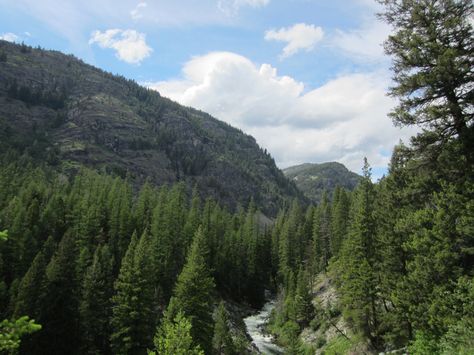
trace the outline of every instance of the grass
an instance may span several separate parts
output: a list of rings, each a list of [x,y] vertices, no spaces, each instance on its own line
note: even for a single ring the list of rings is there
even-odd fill
[[[330,340],[325,347],[323,353],[325,355],[340,355],[347,354],[352,347],[353,345],[351,341],[341,336],[339,336]]]

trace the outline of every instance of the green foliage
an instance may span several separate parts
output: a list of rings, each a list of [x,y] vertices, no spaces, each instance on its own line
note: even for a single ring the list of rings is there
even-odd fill
[[[391,95],[399,99],[399,104],[391,114],[395,123],[403,125],[418,124],[427,129],[418,135],[414,142],[427,153],[439,151],[436,143],[445,142],[451,139],[456,139],[462,144],[462,152],[471,164],[473,163],[473,138],[472,91],[463,89],[474,81],[473,65],[474,29],[470,20],[474,11],[474,6],[471,0],[452,0],[436,2],[425,0],[421,1],[409,0],[379,0],[384,6],[384,11],[381,16],[387,22],[392,25],[395,31],[388,39],[385,45],[386,52],[392,56],[395,85],[391,90]]]
[[[134,184],[135,192],[148,179],[151,185],[158,186],[184,181],[187,187],[196,185],[201,196],[217,198],[221,205],[235,210],[240,206],[246,206],[253,196],[256,204],[268,215],[274,215],[285,202],[302,195],[277,167],[274,160],[266,150],[260,148],[254,138],[204,112],[182,106],[135,82],[93,67],[70,55],[11,43],[2,43],[0,54],[1,98],[8,101],[8,114],[0,117],[0,152],[11,149],[20,154],[27,152],[41,163],[54,164],[57,169],[66,171],[70,177],[76,175],[78,165],[100,170],[122,178],[128,177]],[[82,120],[77,112],[101,118],[92,122]],[[140,236],[142,232],[137,224],[137,232]]]
[[[20,282],[17,293],[14,312],[15,318],[25,314],[31,317],[37,318],[40,316],[42,304],[42,298],[45,292],[44,288],[46,267],[46,261],[43,252],[40,251],[35,258],[27,272]]]
[[[110,336],[110,331],[109,320],[111,316],[111,300],[113,288],[113,260],[112,255],[107,245],[96,248],[92,263],[88,268],[84,277],[82,288],[82,296],[79,309],[81,324],[82,347],[86,353],[107,353],[109,346],[108,340]]]
[[[217,292],[238,301],[261,299],[269,276],[270,235],[259,230],[257,210],[253,207],[233,215],[210,199],[203,211],[197,190],[189,203],[185,184],[157,190],[147,183],[135,197],[129,181],[84,170],[79,171],[74,179],[68,180],[45,168],[33,168],[29,159],[23,160],[14,155],[14,163],[6,163],[0,171],[0,220],[10,232],[10,238],[0,244],[0,294],[2,315],[11,318],[27,315],[38,320],[43,326],[43,331],[29,337],[22,342],[20,352],[35,354],[44,347],[49,353],[67,352],[66,347],[78,349],[83,353],[144,352],[151,346],[154,331],[162,309],[166,307],[179,274],[195,276],[186,279],[187,286],[175,286],[185,300],[187,292],[193,293],[193,287],[211,286],[216,278]],[[193,323],[206,318],[205,332],[209,347],[212,340],[214,324],[212,319],[214,287],[198,296],[205,306],[205,316],[189,318]],[[191,256],[193,238],[201,224],[206,228],[206,234],[202,233],[195,251],[200,250],[202,257]],[[141,238],[131,243],[131,235],[136,228],[143,230]],[[236,345],[237,352],[245,347],[246,339],[240,339]],[[183,270],[187,253],[190,263]],[[252,273],[245,267],[252,263]],[[145,233],[146,226],[150,226],[150,233]]]
[[[21,339],[24,335],[27,335],[38,331],[41,329],[41,325],[35,323],[35,321],[31,319],[27,316],[23,316],[13,321],[7,320],[3,320],[0,324],[0,352],[5,353],[14,353],[20,347]]]
[[[349,235],[343,247],[340,258],[333,266],[335,271],[338,286],[341,293],[341,301],[346,317],[353,322],[357,329],[361,331],[375,343],[379,341],[377,333],[378,329],[379,313],[377,301],[376,246],[376,224],[374,212],[375,193],[373,185],[370,180],[370,169],[365,159],[364,169],[364,178],[355,192]]]
[[[217,354],[228,355],[237,354],[230,331],[228,323],[228,315],[224,304],[222,300],[218,307],[216,312],[214,328],[213,345],[214,352]]]
[[[437,341],[434,337],[427,333],[421,331],[417,332],[414,340],[413,340],[408,348],[409,353],[414,355],[435,354],[439,354],[439,345]]]
[[[314,307],[312,303],[312,294],[309,288],[309,280],[308,273],[301,268],[298,273],[296,290],[294,298],[294,304],[293,304],[295,316],[295,320],[302,328],[307,326],[314,316]]]
[[[192,245],[185,264],[176,284],[173,297],[170,303],[174,312],[182,312],[185,317],[188,318],[192,325],[191,332],[192,337],[201,347],[208,354],[212,348],[213,324],[212,314],[213,310],[213,294],[215,285],[204,256],[207,254],[207,246],[205,236],[203,231],[200,227],[194,237]]]
[[[330,355],[347,354],[351,348],[352,347],[352,343],[347,338],[340,336],[338,336],[333,338],[325,345],[324,350],[324,354],[326,355]]]
[[[360,176],[350,171],[342,164],[335,162],[329,162],[327,163],[317,164],[307,163],[300,165],[287,168],[283,170],[286,177],[295,182],[296,186],[315,204],[320,204],[326,191],[330,198],[334,198],[338,187],[353,191],[360,180]]]
[[[444,355],[453,354],[466,355],[474,353],[474,319],[471,317],[465,317],[460,320],[452,325],[450,325],[446,334],[442,337],[440,345],[440,353]]]
[[[113,305],[113,311],[111,320],[112,332],[110,338],[113,352],[117,354],[144,353],[146,349],[150,347],[152,342],[152,333],[156,323],[156,316],[154,302],[153,273],[149,234],[145,230],[139,240],[135,232],[122,262],[120,272],[114,286],[116,292],[112,299]]]
[[[39,117],[34,124],[12,110],[12,117],[1,118],[0,141],[1,154],[0,185],[0,224],[10,233],[0,232],[0,313],[10,320],[27,314],[42,324],[43,330],[21,341],[21,353],[66,354],[72,349],[86,353],[144,354],[153,344],[153,336],[162,310],[168,306],[154,343],[158,352],[179,353],[244,352],[243,339],[231,343],[225,311],[221,306],[212,319],[215,295],[258,306],[263,303],[265,288],[281,291],[269,328],[292,355],[307,352],[300,340],[301,329],[310,325],[323,335],[339,312],[312,308],[311,292],[315,274],[328,269],[336,285],[342,314],[357,336],[367,337],[369,350],[387,351],[407,346],[412,353],[469,353],[473,351],[474,197],[472,89],[473,71],[472,1],[382,0],[386,10],[382,16],[395,28],[385,47],[394,58],[394,87],[390,93],[401,101],[391,116],[397,124],[423,126],[409,147],[401,144],[395,148],[388,175],[377,184],[372,184],[367,161],[357,189],[351,194],[340,188],[323,195],[318,206],[303,207],[304,199],[296,199],[281,210],[272,226],[259,212],[257,206],[273,213],[288,195],[297,196],[293,184],[285,180],[268,154],[256,148],[254,141],[200,112],[183,108],[127,80],[92,69],[69,57],[67,74],[53,74],[45,87],[32,86],[23,81],[36,65],[26,68],[18,60],[42,63],[39,50],[4,43],[12,53],[4,63],[5,91],[25,113],[37,104]],[[87,113],[100,112],[103,118],[91,132],[78,121],[67,122],[85,137],[78,142],[59,129],[75,98],[67,99],[72,86],[81,96],[80,105]],[[118,178],[81,169],[73,159],[74,178],[69,178],[46,165],[59,163],[60,154],[74,156],[86,165],[104,164],[104,171],[116,171]],[[345,351],[356,341],[336,338],[323,346],[327,353]],[[126,121],[144,136],[125,138],[120,130],[105,131],[104,126],[123,127]],[[209,198],[203,206],[199,197],[213,194],[232,207],[249,204],[233,214]],[[176,179],[184,183],[156,189],[153,184]],[[154,178],[141,186],[144,171]],[[189,201],[191,179],[197,187]],[[62,59],[50,51],[48,57]],[[113,118],[102,112],[116,112]],[[72,167],[62,160],[67,171]],[[62,142],[53,148],[56,138]]]
[[[157,332],[154,338],[154,344],[157,351],[148,351],[148,355],[153,355],[157,354],[162,355],[204,355],[204,354],[199,345],[195,345],[194,341],[191,335],[191,330],[192,326],[190,321],[184,316],[182,312],[178,312],[172,321],[166,317],[161,327]]]

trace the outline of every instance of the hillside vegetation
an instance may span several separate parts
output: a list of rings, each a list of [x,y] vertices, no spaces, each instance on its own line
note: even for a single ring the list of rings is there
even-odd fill
[[[328,192],[330,197],[332,197],[334,190],[339,186],[351,191],[353,190],[361,179],[359,175],[350,171],[342,164],[335,162],[328,162],[319,164],[307,163],[282,169],[285,176],[294,182],[300,191],[302,191],[312,202],[317,203],[321,202],[324,191]]]
[[[177,105],[129,81],[106,74],[65,55],[0,42],[1,127],[0,182],[0,318],[0,352],[29,354],[208,355],[240,355],[252,351],[236,319],[247,307],[261,308],[268,294],[277,294],[277,301],[267,328],[288,355],[400,352],[418,355],[474,354],[474,72],[473,0],[381,0],[385,12],[381,16],[394,28],[386,44],[387,53],[393,56],[394,86],[388,92],[399,100],[391,115],[396,124],[422,127],[408,144],[398,143],[392,154],[387,175],[374,184],[368,159],[362,160],[362,177],[353,192],[338,186],[332,195],[323,191],[320,203],[308,205],[303,198],[287,199],[298,194],[295,187],[278,171],[269,155],[260,150],[253,139],[203,113]],[[274,211],[281,205],[272,224],[258,210]],[[251,199],[243,209],[235,207]]]
[[[252,197],[266,214],[275,214],[285,201],[301,195],[293,184],[286,179],[269,154],[258,146],[254,138],[200,111],[180,105],[123,77],[115,76],[86,64],[75,58],[56,51],[48,51],[15,44],[0,40],[0,148],[2,152],[10,148],[27,153],[37,159],[59,167],[63,171],[75,172],[81,165],[132,179],[137,187],[147,180],[156,185],[184,181],[190,186],[197,186],[202,196],[211,196],[233,208],[240,204],[246,206]]]

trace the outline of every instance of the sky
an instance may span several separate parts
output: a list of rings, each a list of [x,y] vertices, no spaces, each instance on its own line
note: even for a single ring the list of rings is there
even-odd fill
[[[413,128],[395,127],[387,115],[397,102],[385,94],[391,85],[390,60],[383,52],[382,44],[391,29],[375,17],[380,5],[371,0],[100,0],[0,0],[0,38],[72,54],[97,67],[135,80],[184,105],[201,109],[255,137],[259,145],[270,151],[280,169],[305,162],[319,163],[335,160],[360,173],[364,156],[369,159],[375,180],[386,172],[392,149],[401,139],[406,143],[415,132]]]

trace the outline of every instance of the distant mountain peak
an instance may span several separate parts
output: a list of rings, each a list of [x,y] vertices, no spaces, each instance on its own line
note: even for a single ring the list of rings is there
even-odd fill
[[[348,170],[343,164],[336,162],[328,162],[324,163],[305,163],[283,169],[285,176],[294,182],[299,189],[311,200],[317,204],[321,199],[323,191],[325,190],[331,195],[335,188],[339,186],[349,190],[353,190],[360,180],[360,176]]]

